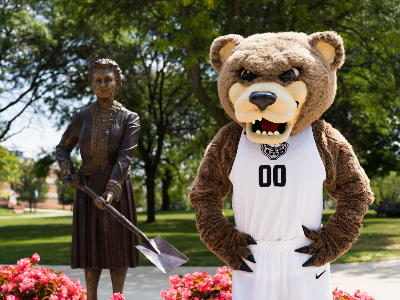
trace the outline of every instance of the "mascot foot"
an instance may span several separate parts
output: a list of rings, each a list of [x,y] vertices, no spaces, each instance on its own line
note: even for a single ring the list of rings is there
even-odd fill
[[[247,259],[249,261],[253,263],[257,263],[256,262],[253,255],[249,255]]]
[[[298,253],[307,254],[308,254],[308,246],[304,246],[304,247],[299,248],[295,250],[294,251]]]
[[[305,262],[302,266],[303,267],[308,267],[313,266],[313,258],[311,257],[310,259]]]
[[[253,272],[245,262],[242,262],[244,263],[240,266],[240,270],[248,272]]]

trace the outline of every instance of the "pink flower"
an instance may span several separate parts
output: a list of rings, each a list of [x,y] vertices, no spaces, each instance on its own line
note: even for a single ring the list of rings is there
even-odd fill
[[[181,282],[181,278],[177,275],[173,275],[169,276],[170,287],[172,287],[176,286]]]
[[[170,289],[166,292],[164,292],[164,288],[160,293],[160,294],[163,299],[170,300],[176,300],[177,298],[178,293],[177,289],[174,289],[172,288]]]
[[[31,259],[32,264],[34,262],[39,262],[40,260],[40,256],[36,253],[34,253]]]
[[[190,290],[183,288],[180,292],[181,299],[185,300],[189,298],[191,295],[192,294]]]
[[[160,294],[163,299],[170,300],[175,300],[179,299],[184,300],[200,300],[204,299],[225,300],[232,300],[232,274],[230,269],[225,266],[218,269],[214,277],[207,274],[205,271],[201,272],[194,272],[191,276],[189,273],[184,276],[173,275],[169,277],[169,280],[171,288],[166,291],[162,290]],[[335,288],[332,293],[333,297],[333,300],[376,300],[376,298],[358,290],[353,295],[344,292]],[[200,298],[192,296],[194,292],[200,292],[205,294],[204,298]]]
[[[340,290],[338,292],[337,288],[335,288],[332,293],[333,295],[333,300],[375,300],[377,299],[373,296],[369,296],[366,292],[362,292],[359,290],[358,290],[352,295],[351,295]]]
[[[121,300],[125,299],[123,295],[123,294],[118,293],[114,293],[112,297],[111,296],[110,300]]]
[[[222,290],[221,289],[220,294],[221,299],[232,299],[232,293],[228,290]]]
[[[11,283],[9,284],[5,284],[1,286],[3,292],[7,291],[9,292],[13,289],[15,288],[15,283]]]
[[[8,267],[0,266],[0,292],[4,297],[0,299],[9,300],[24,299],[28,297],[28,292],[33,291],[38,294],[42,295],[49,300],[86,300],[87,298],[85,290],[80,284],[79,279],[75,282],[64,274],[55,273],[50,269],[40,267],[35,263],[33,267],[31,262],[37,262],[41,259],[36,252],[32,257],[32,261],[28,258],[24,258],[18,261],[16,268],[12,264]],[[38,297],[32,297],[28,299],[39,300]]]
[[[22,259],[17,262],[18,268],[19,270],[23,270],[30,264],[30,260],[29,258],[25,258],[23,259]]]
[[[20,292],[23,292],[27,290],[33,290],[33,288],[35,284],[36,281],[35,280],[31,278],[25,277],[20,284]]]

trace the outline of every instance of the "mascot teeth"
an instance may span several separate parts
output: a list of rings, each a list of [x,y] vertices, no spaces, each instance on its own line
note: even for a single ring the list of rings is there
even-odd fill
[[[254,121],[252,121],[253,126],[252,127],[253,132],[260,134],[263,132],[266,132],[266,134],[271,135],[278,135],[284,133],[286,127],[286,123],[275,123],[262,118],[259,119]],[[260,133],[257,132],[260,131]],[[277,132],[279,133],[274,133]]]
[[[268,132],[264,131],[263,130],[262,135],[266,135],[267,133]]]
[[[259,130],[256,131],[257,134],[261,134],[261,131]]]

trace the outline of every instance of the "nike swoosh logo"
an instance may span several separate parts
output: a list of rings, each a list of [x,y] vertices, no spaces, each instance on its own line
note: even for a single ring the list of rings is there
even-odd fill
[[[319,275],[316,274],[316,279],[319,279],[326,271],[327,270],[324,271]]]

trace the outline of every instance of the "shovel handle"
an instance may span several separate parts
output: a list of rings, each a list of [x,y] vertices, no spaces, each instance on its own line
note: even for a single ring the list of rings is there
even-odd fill
[[[96,194],[93,190],[88,187],[86,183],[86,179],[83,175],[78,173],[73,175],[79,175],[84,180],[84,185],[82,185],[70,182],[70,176],[66,176],[62,178],[62,181],[72,187],[84,191],[88,194],[94,199],[98,199],[109,213],[113,215],[118,221],[141,238],[142,242],[152,245],[150,241],[144,233],[135,226],[124,216],[113,207],[109,203],[104,200],[104,198]]]

